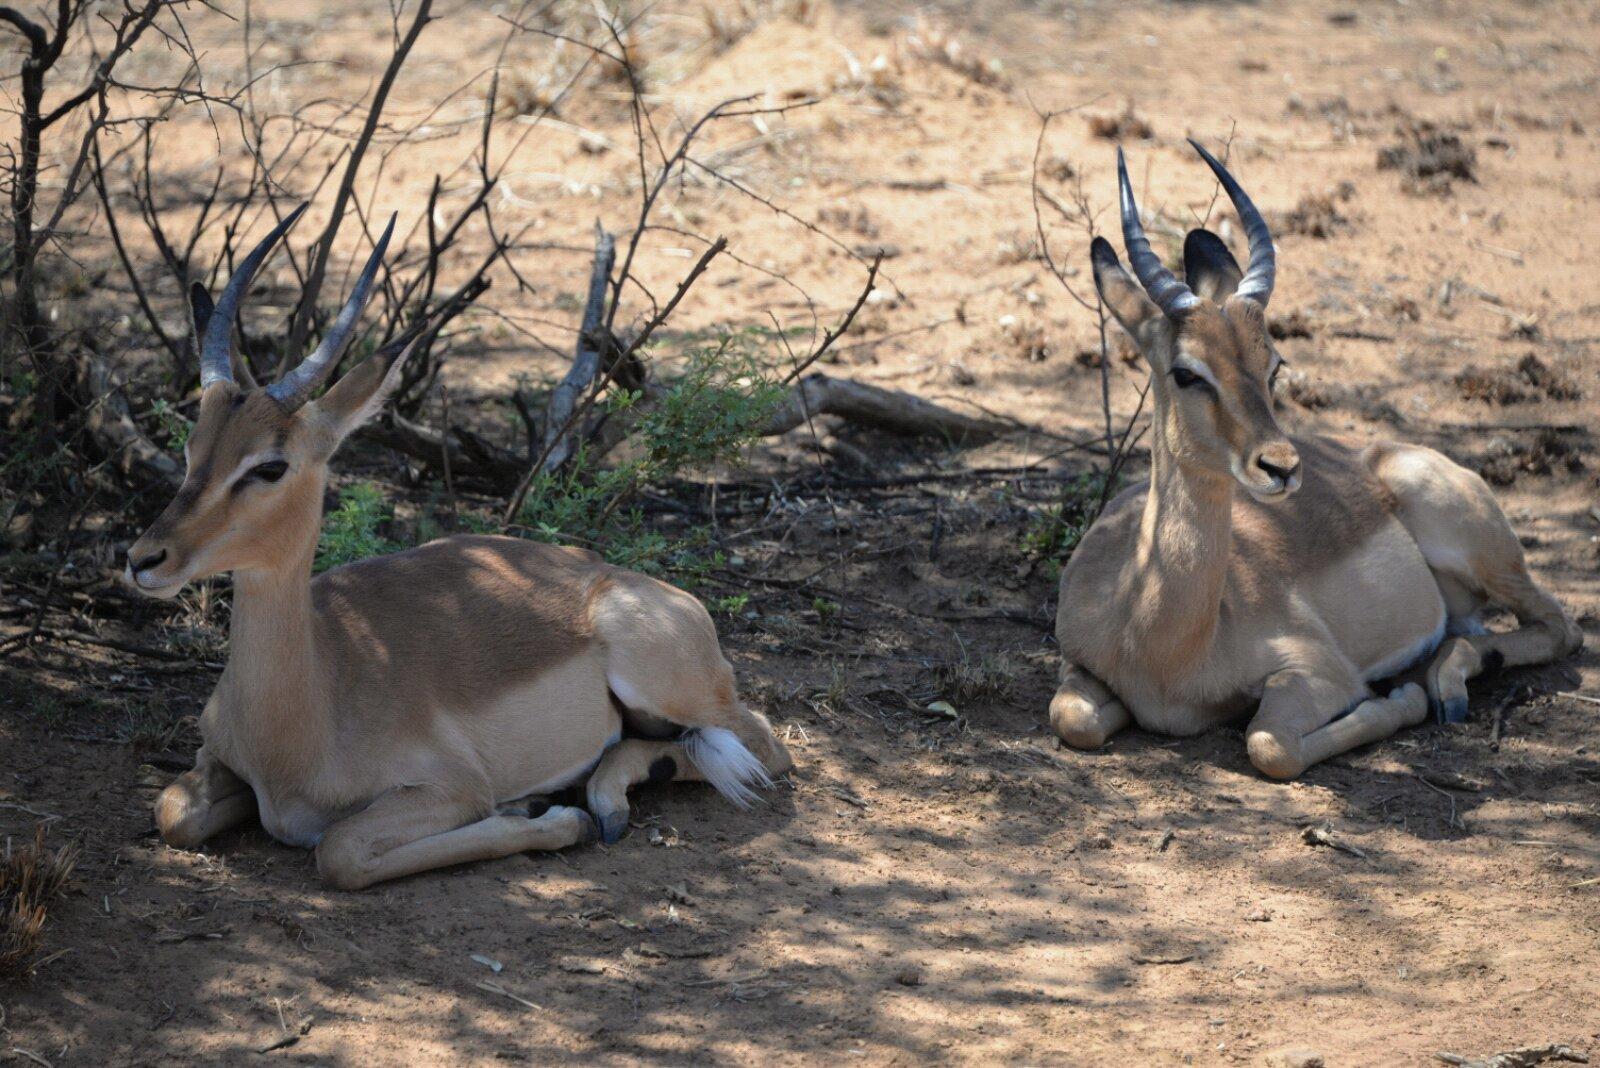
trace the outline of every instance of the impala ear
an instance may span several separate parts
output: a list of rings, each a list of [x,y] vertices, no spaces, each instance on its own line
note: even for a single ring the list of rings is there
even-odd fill
[[[1097,291],[1114,318],[1134,340],[1148,361],[1151,357],[1157,331],[1162,329],[1167,320],[1158,307],[1123,267],[1110,243],[1102,237],[1096,237],[1091,246],[1091,262]]]
[[[351,433],[381,410],[400,383],[405,363],[420,340],[420,336],[409,340],[395,353],[394,347],[376,352],[340,378],[322,397],[308,405],[327,435],[330,453]]]
[[[1187,234],[1184,246],[1184,264],[1187,283],[1197,296],[1220,305],[1236,291],[1243,276],[1243,271],[1227,246],[1216,234],[1204,229],[1194,229]]]

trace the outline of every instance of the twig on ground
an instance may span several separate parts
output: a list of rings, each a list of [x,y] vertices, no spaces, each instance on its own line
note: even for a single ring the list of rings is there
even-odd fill
[[[1361,859],[1369,859],[1366,852],[1333,833],[1331,827],[1325,825],[1319,826],[1314,825],[1305,827],[1301,834],[1302,840],[1311,845],[1327,847]]]
[[[1462,1068],[1535,1068],[1546,1061],[1555,1060],[1577,1063],[1589,1063],[1589,1057],[1565,1044],[1550,1044],[1542,1046],[1523,1047],[1481,1058],[1472,1058],[1448,1052],[1435,1053],[1436,1058],[1444,1063]]]

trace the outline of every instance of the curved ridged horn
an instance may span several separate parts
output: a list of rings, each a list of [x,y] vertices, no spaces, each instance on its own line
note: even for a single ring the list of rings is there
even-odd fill
[[[231,366],[232,332],[241,302],[262,262],[281,237],[295,223],[307,205],[302,204],[289,213],[246,257],[229,280],[206,321],[199,351],[202,390],[215,382],[233,382]]]
[[[317,348],[278,382],[268,387],[266,392],[291,412],[303,405],[336,365],[368,301],[373,282],[393,232],[397,217],[394,213],[357,280],[349,298]]]
[[[1125,247],[1133,272],[1153,302],[1168,316],[1176,316],[1197,304],[1199,300],[1189,288],[1164,266],[1152,249],[1141,224],[1122,150],[1119,147],[1117,156],[1120,199],[1121,222]]]
[[[1266,221],[1248,196],[1229,172],[1203,145],[1191,138],[1190,143],[1213,171],[1235,207],[1247,235],[1250,255],[1249,265],[1235,292],[1236,296],[1253,300],[1263,307],[1267,305],[1274,287],[1276,269],[1274,244]]]

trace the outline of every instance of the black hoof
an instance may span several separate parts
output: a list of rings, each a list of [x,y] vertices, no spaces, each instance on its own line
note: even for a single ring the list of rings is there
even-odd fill
[[[628,829],[628,812],[620,811],[599,816],[599,832],[601,841],[607,844],[612,844],[621,839]]]
[[[1467,697],[1457,697],[1444,702],[1441,709],[1441,722],[1448,723],[1457,723],[1467,721],[1469,704]]]

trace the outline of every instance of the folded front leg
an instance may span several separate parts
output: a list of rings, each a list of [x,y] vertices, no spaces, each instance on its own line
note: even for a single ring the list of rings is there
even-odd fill
[[[325,882],[337,889],[354,890],[413,873],[532,850],[553,851],[596,838],[596,826],[587,812],[575,807],[553,806],[535,820],[522,815],[489,814],[489,805],[476,799],[451,795],[435,787],[400,787],[381,796],[364,809],[330,827],[315,851],[318,868]]]
[[[1384,698],[1370,696],[1364,684],[1352,674],[1331,670],[1327,676],[1290,668],[1268,677],[1259,709],[1247,728],[1247,749],[1252,763],[1263,773],[1277,779],[1293,779],[1312,765],[1354,748],[1389,737],[1402,728],[1422,723],[1428,712],[1427,694],[1415,682],[1396,689]]]
[[[1068,746],[1080,749],[1093,749],[1105,744],[1111,735],[1132,723],[1131,715],[1121,701],[1102,683],[1081,666],[1068,662],[1063,665],[1060,684],[1050,707],[1051,723],[1057,734]]]
[[[257,813],[257,801],[251,786],[222,763],[210,757],[203,746],[197,753],[195,767],[181,775],[160,794],[155,807],[156,825],[164,841],[172,847],[192,850],[222,831],[255,817]]]

